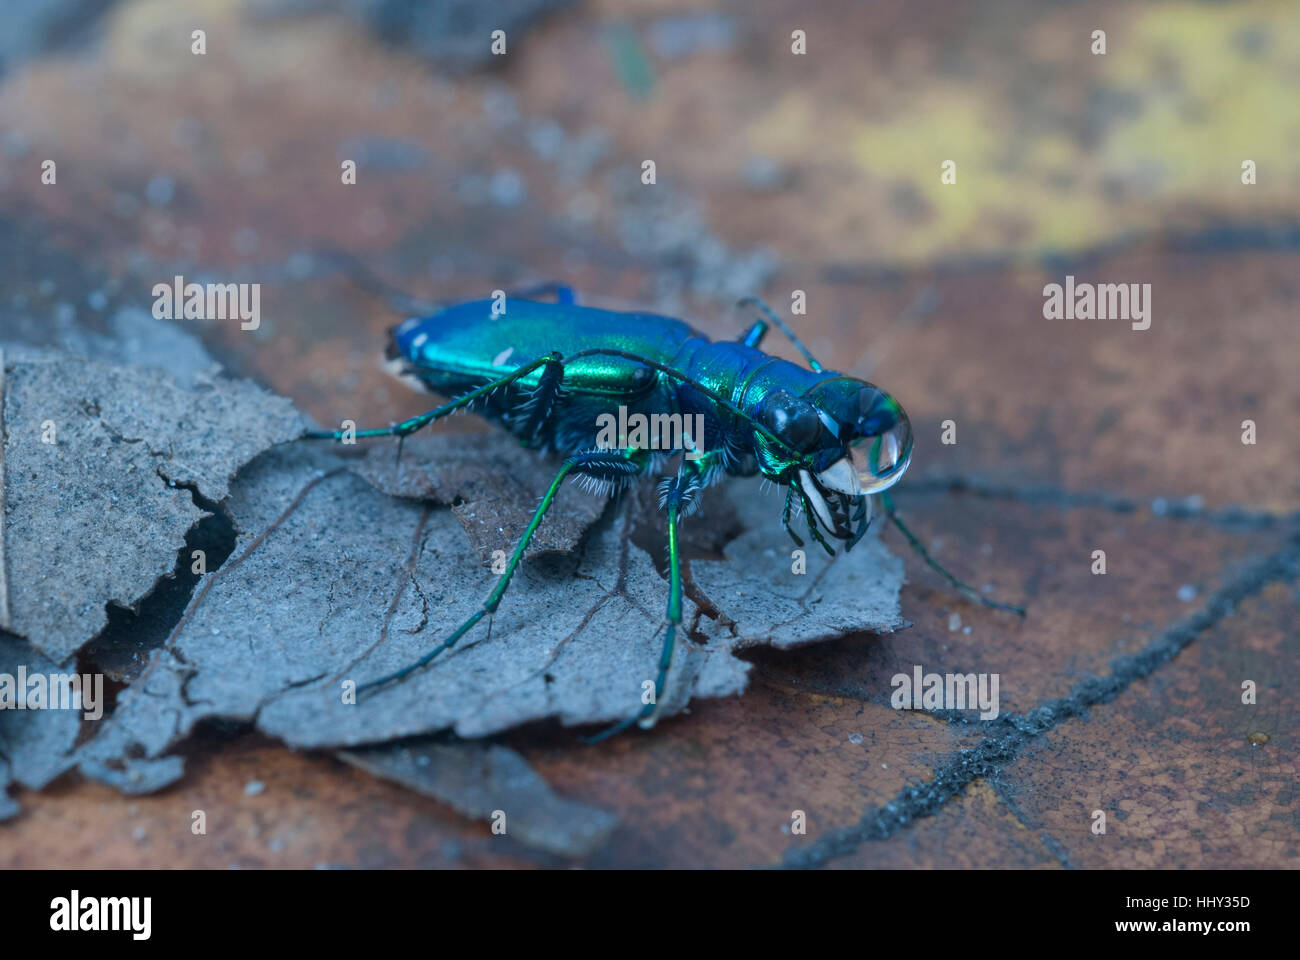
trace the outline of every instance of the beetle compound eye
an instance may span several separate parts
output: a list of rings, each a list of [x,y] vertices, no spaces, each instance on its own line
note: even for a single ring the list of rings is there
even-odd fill
[[[760,416],[765,426],[781,439],[795,449],[804,450],[811,448],[817,439],[821,429],[821,422],[815,406],[808,401],[784,391],[776,391],[764,401]]]

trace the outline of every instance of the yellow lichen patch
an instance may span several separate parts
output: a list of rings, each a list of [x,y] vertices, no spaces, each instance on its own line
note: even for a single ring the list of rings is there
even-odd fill
[[[787,93],[748,130],[755,146],[793,161],[794,148],[817,142],[817,156],[802,165],[838,182],[839,223],[870,221],[881,227],[844,240],[868,258],[916,263],[937,257],[1004,256],[1027,257],[1049,252],[1070,253],[1134,235],[1189,231],[1212,222],[1293,219],[1300,211],[1300,112],[1294,108],[1300,83],[1300,18],[1287,3],[1263,2],[1226,6],[1185,3],[1121,10],[1107,20],[1107,54],[1088,53],[1088,35],[1072,11],[1049,14],[1023,34],[1024,44],[1053,24],[1052,36],[1079,35],[1078,43],[1033,50],[1033,69],[1043,77],[1041,102],[1027,95],[1026,60],[991,65],[982,50],[969,82],[934,80],[895,90],[883,104],[863,94],[853,111],[841,103],[811,105],[805,94]],[[1258,183],[1242,184],[1242,163],[1254,162]],[[955,184],[941,182],[944,161],[955,163]]]
[[[1018,140],[999,131],[994,113],[979,94],[951,88],[935,95],[929,102],[914,105],[905,119],[862,126],[854,142],[855,159],[866,178],[889,191],[907,187],[925,202],[926,212],[895,238],[893,253],[903,259],[918,259],[960,249],[969,254],[1006,250],[1089,245],[1104,237],[1110,227],[1093,192],[1078,188],[1089,176],[1078,170],[1082,156],[1077,145],[1059,133]],[[944,162],[951,161],[955,183],[943,183]]]
[[[1282,2],[1218,6],[1186,2],[1147,8],[1129,24],[1109,59],[1106,81],[1140,99],[1140,108],[1134,117],[1114,124],[1104,141],[1104,166],[1109,173],[1126,176],[1146,164],[1152,192],[1158,195],[1194,195],[1206,201],[1272,206],[1280,194],[1294,204],[1300,196],[1294,175],[1300,171],[1300,111],[1295,110],[1300,72],[1300,19],[1293,4]],[[1241,161],[1254,160],[1265,179],[1267,198],[1241,191]]]

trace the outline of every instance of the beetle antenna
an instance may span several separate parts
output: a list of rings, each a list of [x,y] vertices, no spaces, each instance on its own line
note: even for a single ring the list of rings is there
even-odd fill
[[[1013,612],[1024,619],[1027,611],[1022,607],[989,599],[969,585],[960,580],[933,559],[922,543],[902,521],[898,516],[889,493],[882,493],[881,498],[886,514],[928,566],[937,572],[959,591],[971,599],[989,608]]]
[[[413,316],[427,316],[440,310],[440,305],[435,301],[408,294],[381,278],[358,258],[338,248],[326,247],[314,251],[317,256],[339,269],[359,288],[386,301],[395,312]]]
[[[825,369],[813,356],[810,351],[787,324],[763,301],[756,297],[746,297],[738,302],[737,307],[755,306],[784,333],[805,358],[814,372],[821,372]]]

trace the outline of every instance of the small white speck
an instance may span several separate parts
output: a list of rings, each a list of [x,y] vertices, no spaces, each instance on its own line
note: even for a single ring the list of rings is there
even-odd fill
[[[948,628],[951,633],[961,628],[962,623],[960,615],[954,612],[950,614],[948,621]]]
[[[863,738],[862,734],[858,733],[853,733],[848,736],[849,742],[856,744],[860,744],[863,742]]]
[[[247,783],[244,789],[245,794],[249,796],[255,796],[261,794],[265,789],[265,785],[262,781],[252,780]]]
[[[527,198],[527,188],[522,178],[514,170],[504,169],[494,173],[489,184],[489,191],[494,203],[500,206],[509,207],[517,206]]]
[[[492,364],[495,368],[505,364],[513,352],[513,347],[508,347],[493,359]]]
[[[315,261],[311,254],[303,252],[298,252],[291,255],[286,264],[287,269],[291,276],[298,279],[309,277],[315,268]]]
[[[257,251],[259,244],[259,238],[257,232],[251,228],[244,227],[235,231],[232,237],[232,245],[237,254],[248,257]]]
[[[537,155],[544,159],[555,159],[563,145],[564,139],[564,129],[552,120],[544,120],[533,124],[530,128],[527,135],[530,146]]]
[[[153,207],[165,207],[172,201],[175,191],[175,182],[169,177],[159,175],[150,179],[145,188],[145,198]]]
[[[1183,602],[1191,602],[1196,599],[1198,592],[1196,587],[1189,584],[1185,584],[1178,589],[1177,594],[1178,599]]]
[[[2,149],[5,155],[12,158],[19,158],[26,155],[30,148],[30,143],[25,134],[17,130],[7,132],[3,139]]]
[[[969,625],[962,627],[962,634],[968,635],[972,633],[972,629]]]

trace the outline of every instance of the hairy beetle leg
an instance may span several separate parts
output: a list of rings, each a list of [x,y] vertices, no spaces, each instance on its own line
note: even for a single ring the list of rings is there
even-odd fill
[[[692,486],[696,481],[694,472],[688,473],[684,471],[664,487],[664,502],[668,516],[669,594],[665,619],[665,634],[654,684],[654,699],[633,716],[599,733],[583,739],[589,744],[599,743],[637,724],[650,726],[665,689],[675,647],[676,632],[682,620],[682,583],[678,537],[678,526],[684,499],[692,493]]]

